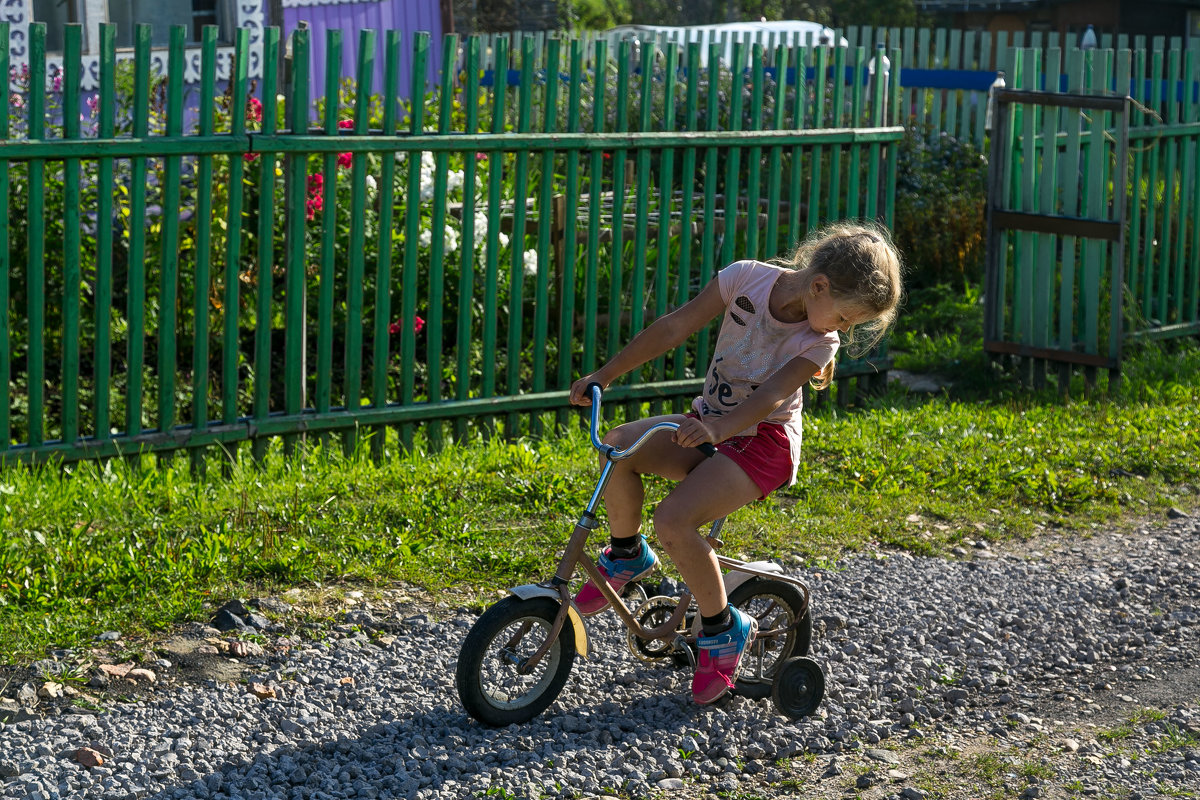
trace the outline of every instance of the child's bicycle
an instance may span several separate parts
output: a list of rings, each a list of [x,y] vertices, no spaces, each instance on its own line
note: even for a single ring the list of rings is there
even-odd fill
[[[599,525],[595,512],[616,461],[632,456],[654,433],[679,427],[673,422],[657,423],[624,451],[602,443],[598,434],[601,388],[591,385],[591,436],[593,445],[605,456],[605,463],[591,497],[571,537],[553,578],[547,582],[516,587],[479,617],[463,642],[456,668],[456,685],[461,702],[472,717],[493,727],[526,722],[544,711],[562,690],[577,654],[586,658],[588,644],[583,619],[573,605],[568,586],[577,564],[602,592],[628,629],[627,642],[634,655],[647,663],[666,662],[695,667],[700,620],[687,590],[678,598],[659,596],[647,598],[644,589],[635,583],[615,593],[584,549],[590,533]],[[814,713],[824,695],[824,676],[818,664],[807,656],[812,636],[809,589],[803,582],[787,576],[772,562],[747,563],[718,555],[730,603],[757,619],[758,631],[746,653],[734,691],[749,698],[771,697],[780,713],[794,719]],[[707,538],[715,549],[722,545],[717,536],[724,519],[715,520]],[[717,453],[712,444],[700,447],[709,457]]]

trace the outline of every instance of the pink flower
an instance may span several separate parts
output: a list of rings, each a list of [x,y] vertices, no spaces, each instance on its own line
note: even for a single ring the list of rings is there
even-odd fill
[[[308,176],[307,183],[308,198],[306,202],[306,219],[311,221],[315,218],[317,213],[323,210],[323,198],[322,191],[324,184],[323,173],[315,173]]]
[[[414,335],[420,333],[425,326],[425,320],[419,316],[414,316],[413,327],[413,331]],[[389,334],[394,335],[401,333],[403,329],[401,321],[395,321],[389,324]]]
[[[344,168],[347,168],[351,166],[353,162],[353,154],[348,152],[339,153],[337,159],[337,166]]]
[[[323,198],[318,194],[309,197],[306,203],[306,219],[310,221],[314,220],[318,212],[323,211]]]
[[[245,162],[253,162],[257,160],[260,154],[257,153],[246,153],[242,155]]]
[[[356,123],[352,120],[344,119],[338,122],[339,129],[353,129]]]
[[[246,117],[248,121],[261,122],[263,114],[263,104],[256,98],[252,97],[247,100]]]

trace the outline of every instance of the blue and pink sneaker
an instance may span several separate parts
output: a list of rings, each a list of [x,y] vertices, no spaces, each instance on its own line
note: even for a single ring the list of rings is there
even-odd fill
[[[701,636],[697,642],[699,650],[698,664],[692,683],[693,696],[696,702],[703,705],[711,704],[724,696],[733,689],[741,667],[743,654],[757,632],[757,623],[755,619],[744,614],[735,607],[730,606],[732,625],[724,632],[711,636]]]
[[[601,555],[597,567],[606,578],[609,585],[619,594],[628,583],[646,577],[658,566],[659,560],[647,543],[645,537],[641,536],[641,553],[632,559],[613,559],[610,555],[611,547],[606,547]],[[609,606],[609,602],[602,592],[589,580],[575,597],[574,602],[581,615],[591,616],[604,610]]]

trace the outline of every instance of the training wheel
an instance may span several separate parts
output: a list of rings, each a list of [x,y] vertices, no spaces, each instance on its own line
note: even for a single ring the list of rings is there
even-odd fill
[[[808,657],[796,657],[787,660],[779,669],[772,686],[772,697],[775,705],[780,713],[792,719],[796,719],[813,714],[819,706],[824,694],[826,680],[818,663]]]

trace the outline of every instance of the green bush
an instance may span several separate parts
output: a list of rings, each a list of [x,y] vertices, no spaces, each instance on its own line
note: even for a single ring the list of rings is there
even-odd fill
[[[896,240],[910,267],[909,284],[913,287],[926,287],[944,283],[958,284],[979,282],[982,278],[985,247],[986,159],[973,145],[945,134],[931,135],[929,131],[909,129],[899,151],[894,230]]]

